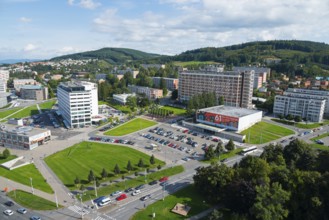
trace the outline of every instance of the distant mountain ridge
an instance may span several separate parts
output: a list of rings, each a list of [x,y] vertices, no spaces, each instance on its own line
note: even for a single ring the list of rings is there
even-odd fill
[[[132,49],[124,48],[102,48],[102,49],[91,51],[76,53],[52,58],[51,61],[56,61],[64,59],[99,59],[108,61],[109,63],[116,64],[124,63],[128,61],[132,61],[145,60],[158,57],[162,56],[158,54],[148,53],[141,51]]]
[[[0,60],[0,64],[12,64],[26,62],[32,62],[39,61],[42,59],[7,59],[3,60]]]

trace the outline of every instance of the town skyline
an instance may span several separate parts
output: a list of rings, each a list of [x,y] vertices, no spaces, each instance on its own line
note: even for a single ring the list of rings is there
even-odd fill
[[[237,1],[233,3],[228,1],[192,0],[157,0],[145,1],[137,3],[133,1],[73,0],[50,1],[46,0],[5,0],[0,3],[0,23],[4,31],[0,40],[0,59],[48,59],[56,56],[98,49],[105,47],[120,47],[167,55],[174,55],[189,50],[205,47],[220,47],[253,41],[272,40],[287,40],[296,39],[328,43],[327,36],[328,24],[320,21],[325,19],[328,14],[329,4],[317,0],[307,1],[281,1],[265,2],[257,0],[253,2]]]

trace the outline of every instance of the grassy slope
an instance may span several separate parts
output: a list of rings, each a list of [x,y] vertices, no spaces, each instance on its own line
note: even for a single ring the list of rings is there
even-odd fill
[[[171,111],[175,112],[174,113],[174,115],[183,116],[186,114],[186,109],[177,108],[169,106],[163,106],[165,107],[161,107],[161,109],[165,109]]]
[[[2,176],[9,179],[14,181],[25,185],[30,186],[30,177],[32,178],[33,182],[33,187],[48,193],[53,193],[52,189],[51,188],[45,180],[44,178],[35,166],[34,164],[30,164],[25,166],[24,166],[10,171],[4,168],[0,167],[0,176]],[[10,186],[9,184],[9,189],[11,190]]]
[[[193,185],[188,186],[171,195],[165,197],[164,201],[160,200],[148,206],[135,214],[131,219],[132,220],[147,219],[151,219],[152,212],[156,212],[156,220],[182,220],[197,214],[209,208],[208,204],[203,202],[205,198],[203,197]],[[190,211],[186,217],[173,213],[170,211],[177,203],[186,204],[191,207]]]
[[[56,100],[53,100],[39,104],[40,109],[44,110],[45,109],[51,109],[56,102]]]
[[[136,167],[140,158],[142,158],[145,164],[149,164],[150,156],[128,147],[121,146],[117,145],[97,143],[87,142],[82,142],[46,158],[45,160],[49,167],[53,170],[63,183],[69,187],[73,187],[74,179],[78,177],[86,182],[90,170],[93,170],[95,175],[99,178],[103,167],[108,171],[106,172],[112,173],[117,163],[122,171],[126,171],[125,167],[130,159],[132,166]],[[161,164],[162,165],[165,163],[157,159],[155,165]],[[111,179],[117,178],[116,176]]]
[[[114,136],[121,136],[135,132],[157,124],[156,122],[140,118],[136,118],[126,123],[112,129],[104,133],[105,135]]]
[[[6,117],[11,114],[12,114],[21,109],[23,108],[20,107],[18,108],[14,108],[9,110],[1,111],[0,114],[0,119]]]
[[[17,156],[13,155],[11,155],[7,158],[3,158],[1,154],[0,155],[0,164],[4,163],[13,159],[17,158]]]
[[[260,122],[247,129],[240,133],[246,135],[246,143],[255,144],[260,144],[269,142],[280,138],[285,136],[295,134],[292,130],[276,125],[265,122]],[[250,142],[249,139],[249,133],[250,135]]]
[[[16,190],[16,192],[14,191],[9,192],[8,195],[11,198],[17,203],[26,208],[34,210],[52,210],[57,209],[57,208],[55,203],[50,201],[34,195],[28,192],[23,191],[19,190]]]

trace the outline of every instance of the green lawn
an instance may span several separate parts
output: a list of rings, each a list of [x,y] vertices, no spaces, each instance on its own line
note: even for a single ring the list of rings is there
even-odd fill
[[[56,100],[53,100],[39,104],[40,109],[44,111],[45,110],[51,109],[55,104],[56,102]]]
[[[240,153],[242,150],[242,148],[237,148],[233,150],[232,151],[221,154],[219,158],[217,157],[210,160],[203,160],[202,162],[210,163],[215,162],[219,162],[217,161],[222,160],[233,157]]]
[[[0,119],[4,118],[12,114],[21,109],[22,109],[20,106],[19,108],[15,108],[3,111],[0,112]]]
[[[156,159],[156,163],[151,166],[149,160],[150,160],[150,156],[136,150],[127,147],[110,144],[97,143],[93,142],[82,142],[55,154],[48,156],[45,160],[48,165],[55,173],[64,184],[68,187],[74,188],[74,181],[76,177],[79,177],[83,184],[87,184],[88,173],[92,169],[96,177],[100,178],[103,167],[110,173],[112,177],[109,179],[115,179],[119,177],[113,176],[113,171],[117,163],[122,173],[126,175],[127,171],[126,169],[129,159],[134,168],[137,169],[137,165],[140,159],[142,158],[145,165],[148,165],[150,168],[155,167],[160,164],[164,166],[164,162]]]
[[[146,128],[157,124],[157,122],[152,121],[140,118],[136,118],[134,119],[129,121],[104,133],[105,135],[114,136],[121,136],[129,134]]]
[[[261,144],[269,142],[280,138],[286,136],[294,134],[292,130],[276,125],[265,122],[262,121],[245,130],[240,133],[246,135],[246,143],[255,144]]]
[[[30,164],[13,170],[8,170],[2,167],[0,167],[0,176],[2,176],[9,179],[14,181],[25,185],[30,186],[30,177],[32,178],[33,184],[34,189],[38,189],[48,193],[53,193],[53,191],[44,178],[35,166],[34,164]],[[9,190],[11,190],[10,183],[9,184]]]
[[[173,111],[174,113],[174,115],[183,116],[186,114],[186,109],[177,108],[169,106],[165,106],[160,108],[163,109],[170,111]]]
[[[3,154],[0,154],[0,164],[4,163],[13,159],[17,158],[17,156],[15,155],[11,155],[7,158],[5,158],[1,155]]]
[[[52,210],[57,209],[56,204],[56,203],[50,201],[37,196],[32,194],[31,193],[20,190],[16,190],[14,191],[10,191],[7,195],[11,198],[17,203],[26,208],[34,210]],[[58,207],[61,208],[61,206]]]
[[[39,112],[36,105],[31,105],[33,106],[30,106],[22,110],[11,116],[11,118],[23,118],[31,116],[37,114],[39,114]]]
[[[97,194],[98,196],[107,195],[111,194],[112,192],[120,190],[123,191],[128,188],[134,188],[139,185],[144,184],[146,184],[154,180],[158,180],[164,176],[168,176],[169,177],[183,172],[184,170],[183,166],[179,165],[181,166],[177,166],[169,168],[154,172],[149,173],[145,176],[139,176],[134,178],[119,182],[110,184],[108,185],[97,188]],[[89,190],[91,191],[86,191],[84,196],[82,198],[84,201],[89,200],[92,198],[96,198],[95,191],[93,190]]]
[[[312,129],[325,125],[329,124],[329,120],[324,120],[324,122],[320,123],[306,123],[308,124],[302,123],[296,123],[292,121],[283,120],[279,119],[270,119],[276,122],[289,125],[299,127],[297,128],[308,129]]]
[[[169,196],[165,197],[164,201],[160,200],[150,205],[138,212],[132,216],[131,220],[151,219],[152,213],[155,212],[155,219],[160,220],[181,220],[186,219],[199,213],[211,207],[209,204],[203,202],[205,199],[193,185],[190,185]],[[171,212],[171,210],[177,203],[186,204],[191,207],[191,208],[187,216],[182,216]]]

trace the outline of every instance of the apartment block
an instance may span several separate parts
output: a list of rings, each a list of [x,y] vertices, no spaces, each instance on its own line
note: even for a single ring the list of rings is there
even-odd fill
[[[43,86],[37,85],[22,85],[20,89],[20,96],[22,99],[37,100],[47,100],[48,98],[48,88]]]
[[[128,85],[128,89],[133,93],[140,94],[144,94],[150,99],[155,99],[159,98],[163,96],[163,90],[159,89],[157,89],[146,87],[132,85]]]
[[[253,70],[255,71],[254,82],[253,88],[256,89],[261,88],[263,85],[263,83],[266,83],[267,77],[270,73],[270,68],[256,67],[233,67],[233,71],[249,71]]]
[[[326,100],[321,98],[312,97],[298,97],[286,95],[276,95],[275,98],[273,113],[276,115],[280,115],[287,116],[285,115],[300,116],[301,118],[305,118],[307,121],[314,122],[321,122],[323,119],[324,111],[325,113]]]
[[[179,73],[179,86],[178,93],[180,102],[185,102],[189,100],[193,95],[199,94],[203,92],[215,92],[217,98],[223,96],[224,98],[225,105],[235,107],[252,108],[252,98],[254,78],[254,71],[228,71],[224,72],[212,71],[207,71],[202,70],[198,71],[184,71]]]
[[[36,85],[40,84],[38,83],[33,79],[14,79],[13,82],[14,87],[17,92],[19,92],[21,87],[24,85]]]
[[[127,101],[127,98],[133,96],[135,96],[135,94],[133,93],[129,94],[113,94],[113,100],[114,100],[119,103],[125,105]]]
[[[92,116],[98,115],[98,100],[97,85],[94,83],[82,81],[72,81],[70,82],[63,82],[57,87],[58,107],[64,119],[64,123],[65,123],[67,127],[71,127],[75,128],[87,126],[91,126],[91,120]]]
[[[0,80],[3,80],[7,82],[9,78],[9,72],[10,74],[9,70],[1,69],[0,70]]]
[[[161,79],[163,79],[167,89],[172,91],[178,89],[178,86],[179,80],[175,78],[156,77],[152,77],[153,82],[154,86],[158,87],[159,89],[160,85]]]

